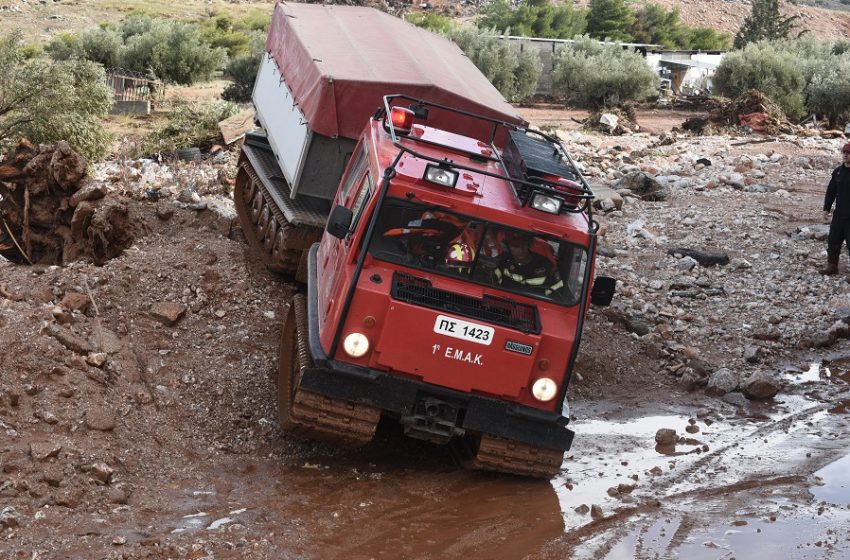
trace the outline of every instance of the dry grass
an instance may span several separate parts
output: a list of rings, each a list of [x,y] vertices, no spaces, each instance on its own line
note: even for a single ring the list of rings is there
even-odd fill
[[[119,23],[130,13],[136,11],[156,16],[182,20],[195,20],[224,13],[230,14],[236,18],[257,10],[272,12],[275,0],[259,0],[240,2],[221,0],[185,0],[178,2],[163,0],[57,0],[46,3],[35,2],[27,3],[16,0],[0,0],[0,30],[21,29],[27,41],[45,42],[58,33],[69,32],[79,32],[104,23]]]

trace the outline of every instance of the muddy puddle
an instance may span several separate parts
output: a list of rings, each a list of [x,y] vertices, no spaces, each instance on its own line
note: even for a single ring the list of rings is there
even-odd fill
[[[737,407],[695,394],[692,406],[573,401],[575,440],[561,474],[549,482],[465,471],[454,464],[446,449],[402,438],[390,429],[363,450],[344,451],[307,442],[290,442],[269,448],[262,456],[205,461],[201,469],[177,480],[153,482],[150,494],[163,498],[140,508],[118,507],[84,530],[89,539],[123,539],[129,544],[202,542],[213,534],[225,534],[231,543],[250,542],[258,550],[233,552],[238,557],[276,558],[417,559],[578,559],[685,558],[689,559],[850,558],[850,416],[834,409],[850,401],[849,385],[833,366],[829,376],[821,366],[806,382],[792,383],[772,401]],[[675,429],[678,439],[672,448],[656,448],[655,433],[661,428]]]

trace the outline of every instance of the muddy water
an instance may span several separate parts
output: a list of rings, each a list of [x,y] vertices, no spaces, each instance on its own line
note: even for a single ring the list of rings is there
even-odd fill
[[[129,543],[192,543],[223,534],[237,544],[243,537],[252,547],[251,558],[430,559],[685,558],[689,559],[850,558],[850,417],[844,408],[850,400],[846,371],[816,366],[807,371],[789,371],[785,390],[770,403],[749,403],[742,409],[696,395],[691,406],[652,403],[572,402],[576,440],[559,476],[548,482],[466,472],[455,466],[445,449],[402,438],[391,429],[382,429],[377,440],[362,450],[343,451],[306,442],[283,442],[260,457],[199,462],[197,471],[155,488],[161,500],[144,508],[117,508],[104,519]],[[654,437],[659,428],[673,428],[682,437],[672,449],[656,449]],[[585,511],[595,505],[602,516]]]

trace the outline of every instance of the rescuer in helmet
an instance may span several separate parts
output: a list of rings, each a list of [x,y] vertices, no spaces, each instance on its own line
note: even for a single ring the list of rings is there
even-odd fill
[[[850,141],[842,147],[843,163],[833,171],[826,192],[823,209],[825,218],[828,219],[834,202],[835,206],[832,216],[827,244],[827,266],[819,271],[823,275],[835,275],[838,271],[839,257],[843,243],[847,242],[849,255],[850,253]]]
[[[475,251],[466,241],[456,240],[449,244],[448,250],[445,259],[445,263],[449,270],[464,275],[470,275],[475,259]]]
[[[550,260],[532,250],[533,239],[531,235],[510,231],[504,235],[504,241],[509,249],[501,258],[495,272],[497,282],[501,285],[511,287],[522,287],[533,288],[546,295],[550,295],[563,288],[563,284]]]

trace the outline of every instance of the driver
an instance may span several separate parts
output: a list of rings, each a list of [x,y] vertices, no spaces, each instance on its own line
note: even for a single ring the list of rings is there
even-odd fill
[[[563,287],[563,282],[559,277],[551,261],[531,249],[533,239],[531,235],[518,232],[510,231],[505,233],[504,241],[509,250],[502,256],[494,273],[499,284],[508,287],[529,287],[538,289],[546,295],[551,295]]]

